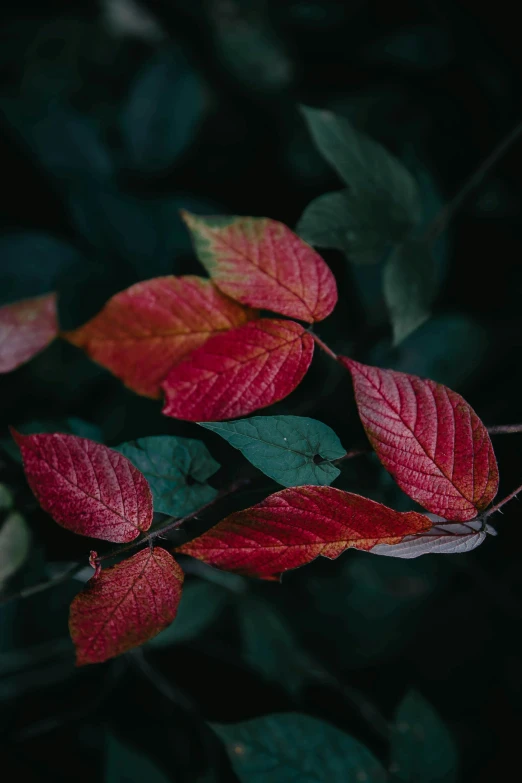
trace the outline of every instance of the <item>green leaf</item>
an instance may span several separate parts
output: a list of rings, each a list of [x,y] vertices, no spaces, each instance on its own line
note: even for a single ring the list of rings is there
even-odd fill
[[[305,241],[312,245],[342,250],[353,264],[374,264],[380,262],[393,243],[402,241],[412,229],[413,223],[400,202],[391,201],[388,194],[376,191],[364,190],[353,193],[349,190],[325,194],[312,201],[305,210],[297,226],[297,231]]]
[[[153,762],[141,753],[123,744],[113,735],[109,733],[107,745],[106,763],[104,783],[146,783],[170,783],[170,778],[157,768]]]
[[[177,615],[173,623],[149,642],[148,646],[154,648],[162,648],[188,641],[198,636],[208,627],[217,620],[228,601],[231,594],[227,589],[213,583],[198,581],[189,581],[184,587]]]
[[[394,345],[397,345],[429,318],[431,311],[431,306],[436,290],[436,265],[430,244],[420,240],[409,240],[396,248],[385,266],[383,280],[384,295],[389,309],[393,332]]]
[[[280,415],[282,416],[263,416],[226,422],[200,423],[204,427],[217,433],[234,447],[240,450],[249,461],[267,475],[282,485],[288,487],[307,484],[320,485],[329,485],[341,472],[329,461],[343,457],[346,452],[333,430],[321,422],[305,417]],[[324,458],[324,462],[315,462],[319,458]]]
[[[389,204],[399,206],[402,214],[407,215],[410,223],[417,223],[420,217],[420,199],[416,180],[402,163],[383,147],[365,134],[356,130],[348,120],[329,111],[303,107],[303,112],[313,138],[318,148],[354,194],[364,192],[378,194],[379,200],[388,200]]]
[[[214,730],[225,744],[234,771],[242,783],[355,783],[363,780],[367,783],[383,783],[387,776],[381,765],[363,745],[330,724],[303,714],[286,713],[269,715],[235,724],[222,725],[212,724]]]
[[[307,663],[306,655],[301,650],[291,630],[280,614],[267,602],[255,597],[247,596],[238,603],[242,651],[243,656],[249,664],[267,679],[277,682],[292,693],[298,693],[302,686]]]
[[[252,3],[246,2],[243,9],[237,3],[230,14],[214,14],[214,23],[213,36],[216,55],[222,67],[232,76],[251,91],[264,92],[273,92],[283,90],[291,85],[294,75],[294,68],[284,44],[270,27],[266,23],[262,15],[248,12]]]
[[[45,233],[28,232],[7,234],[0,238],[0,305],[48,293],[59,288],[59,275],[73,268],[81,267],[84,263],[82,255],[72,246]]]
[[[123,444],[116,449],[125,456],[145,475],[151,487],[155,510],[169,515],[181,517],[191,513],[212,500],[217,495],[217,490],[207,484],[206,480],[216,472],[220,466],[211,456],[203,442],[192,439],[170,436],[150,436]]]
[[[30,531],[24,518],[18,512],[11,512],[7,516],[0,528],[0,589],[4,582],[12,576],[23,564],[28,554],[30,543]]]
[[[12,494],[8,487],[4,484],[0,484],[0,511],[5,511],[11,509],[13,505],[14,499]]]
[[[102,442],[102,432],[100,428],[94,424],[75,417],[67,417],[69,418],[45,419],[35,419],[16,426],[16,429],[23,434],[46,433],[60,432],[75,435],[99,442]],[[19,449],[12,438],[11,437],[0,440],[0,445],[9,455],[13,459],[21,464],[22,461]]]
[[[414,691],[410,691],[399,706],[395,718],[395,723],[391,741],[391,761],[390,770],[394,776],[394,780],[404,783],[456,783],[458,767],[457,751],[452,737],[437,713],[423,697]]]
[[[123,132],[127,150],[132,165],[139,170],[148,173],[156,173],[171,166],[191,142],[204,109],[205,101],[204,87],[199,77],[192,69],[181,51],[172,47],[162,50],[148,61],[138,75],[131,89],[122,117]]]

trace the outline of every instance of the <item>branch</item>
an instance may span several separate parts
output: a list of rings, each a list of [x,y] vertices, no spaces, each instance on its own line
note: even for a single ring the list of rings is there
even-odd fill
[[[95,567],[103,561],[117,556],[124,552],[137,548],[143,544],[152,541],[170,531],[178,528],[185,522],[196,517],[221,499],[249,483],[250,479],[242,479],[234,482],[227,487],[218,492],[215,498],[190,514],[178,519],[168,518],[165,526],[156,529],[128,544],[118,547],[99,557],[93,558],[89,563]],[[76,563],[54,578],[23,589],[0,598],[0,605],[6,604],[17,599],[25,598],[54,587],[68,580],[78,573],[85,567],[85,563]]]
[[[519,493],[522,492],[522,485],[521,485],[502,500],[495,505],[489,509],[483,514],[483,518],[486,519],[499,510],[506,504],[513,499],[516,498]]]
[[[515,424],[511,425],[499,425],[486,428],[490,434],[507,434],[522,433],[522,424]]]
[[[473,191],[496,164],[519,138],[522,134],[522,121],[506,136],[465,183],[455,196],[446,204],[428,227],[425,234],[425,239],[431,242],[435,241],[445,228],[453,216]]]

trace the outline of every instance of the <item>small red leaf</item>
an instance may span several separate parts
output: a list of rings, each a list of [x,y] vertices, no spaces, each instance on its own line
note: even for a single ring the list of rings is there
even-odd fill
[[[381,462],[393,476],[403,491],[428,510],[449,520],[464,522],[472,519],[490,504],[498,489],[498,468],[489,435],[484,425],[470,406],[460,395],[440,384],[404,373],[363,365],[343,357],[338,358],[351,371],[359,414],[369,439]]]
[[[77,330],[63,334],[65,339],[84,350],[92,359],[108,369],[136,393],[155,398],[160,397],[160,385],[174,365],[216,333],[228,330],[247,322],[256,315],[222,294],[210,280],[194,276],[167,276],[141,282],[113,296],[97,316]]]
[[[312,338],[301,325],[290,321],[270,319],[260,319],[211,339],[182,362],[173,368],[163,385],[166,397],[165,414],[172,417],[192,421],[214,421],[243,416],[281,400],[293,391],[302,380],[311,362],[314,344]]]
[[[7,305],[0,308],[0,373],[7,373],[28,361],[45,348],[56,337],[58,332],[56,294],[53,293]]]
[[[58,524],[75,533],[113,542],[130,542],[151,526],[153,512],[151,492],[147,480],[122,454],[94,441],[67,434],[45,434],[25,435],[11,430],[14,439],[20,448],[27,480],[40,505]]]
[[[71,636],[76,648],[77,666],[105,661],[143,644],[158,634],[174,620],[180,599],[184,575],[182,570],[171,555],[162,548],[157,547],[152,550],[148,548],[92,577],[82,591],[75,598],[70,606],[69,627]]]
[[[271,580],[286,570],[296,568],[310,562],[320,555],[334,559],[350,547],[368,551],[378,544],[397,544],[406,536],[430,529],[431,523],[427,517],[416,512],[398,512],[372,500],[331,487],[302,486],[277,492],[251,508],[232,514],[201,536],[181,546],[177,551],[190,555],[220,568]]]
[[[183,211],[182,215],[191,232],[198,257],[220,289],[234,299],[252,307],[269,310],[311,323],[322,320],[333,311],[338,297],[335,279],[332,273],[319,254],[282,223],[266,218],[238,217],[200,217]]]

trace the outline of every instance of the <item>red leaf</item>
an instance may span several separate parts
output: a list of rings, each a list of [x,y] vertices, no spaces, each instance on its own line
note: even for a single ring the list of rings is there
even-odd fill
[[[74,533],[119,543],[132,541],[141,533],[150,527],[153,513],[151,492],[147,480],[122,454],[90,440],[67,434],[43,434],[25,435],[11,430],[14,439],[20,448],[27,480],[40,505],[59,524]]]
[[[484,425],[470,406],[460,395],[440,384],[403,373],[363,365],[343,357],[338,357],[351,372],[359,414],[371,443],[383,465],[392,474],[402,490],[428,510],[449,520],[464,522],[474,518],[478,512],[486,508],[495,496],[498,488],[498,468],[489,435]]]
[[[56,337],[58,332],[56,294],[52,293],[46,295],[9,304],[0,308],[0,373],[7,373],[28,361],[45,348]]]
[[[220,568],[271,580],[286,570],[296,568],[310,562],[320,555],[334,559],[350,547],[368,551],[378,544],[397,544],[407,535],[414,534],[430,528],[431,522],[427,517],[416,512],[397,512],[379,503],[354,494],[330,487],[303,486],[296,488],[289,488],[276,493],[251,508],[232,514],[201,536],[179,547],[177,551],[190,555]]]
[[[220,289],[236,300],[252,307],[269,310],[312,323],[323,319],[331,313],[337,301],[338,295],[334,276],[319,254],[282,223],[266,218],[238,217],[200,217],[182,211],[182,215],[191,232],[198,257]]]
[[[184,361],[173,368],[163,385],[166,397],[165,414],[172,417],[192,421],[214,421],[243,416],[281,400],[293,391],[302,380],[311,362],[314,344],[312,338],[301,325],[290,321],[270,319],[261,319],[210,339],[202,348],[195,351]]]
[[[93,663],[99,663],[123,653],[146,642],[158,634],[175,619],[180,598],[184,576],[181,568],[166,550],[157,547],[152,550],[147,548],[114,566],[104,570],[89,580],[84,590],[75,597],[70,608],[69,625],[70,633],[76,648],[78,666]]]
[[[246,322],[255,315],[221,293],[210,280],[194,276],[154,278],[137,284],[113,296],[98,315],[78,329],[63,335],[68,341],[85,350],[92,359],[108,369],[138,394],[157,398],[161,396],[160,385],[174,365],[216,333],[228,330]]]

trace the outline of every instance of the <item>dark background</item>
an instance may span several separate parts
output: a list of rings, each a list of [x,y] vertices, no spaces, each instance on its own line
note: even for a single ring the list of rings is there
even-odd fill
[[[309,140],[298,103],[336,110],[426,174],[427,199],[444,204],[521,118],[521,59],[518,23],[504,1],[479,11],[472,2],[379,2],[190,0],[140,0],[138,23],[123,2],[18,2],[3,6],[0,48],[1,170],[0,304],[58,289],[62,326],[72,328],[93,315],[110,295],[136,281],[168,273],[202,273],[176,211],[182,206],[200,213],[267,215],[294,227],[305,206],[317,195],[342,186]],[[294,708],[320,716],[358,737],[386,761],[387,747],[379,720],[362,716],[369,701],[388,720],[407,689],[415,686],[441,714],[458,743],[464,781],[500,781],[518,767],[522,701],[522,594],[520,506],[516,500],[494,519],[500,533],[471,554],[403,561],[350,552],[334,562],[317,562],[286,577],[281,585],[223,579],[224,610],[192,641],[76,671],[67,637],[67,605],[80,586],[77,580],[30,599],[9,604],[0,613],[0,675],[2,767],[33,780],[103,780],[107,731],[151,757],[173,781],[198,781],[210,766],[221,781],[232,779],[224,754],[203,721],[227,722]],[[461,391],[488,425],[521,422],[521,247],[522,162],[520,147],[513,147],[466,202],[437,248],[443,282],[430,320],[394,350],[379,283],[380,269],[352,266],[339,252],[324,253],[338,280],[341,304],[317,331],[333,348],[363,360],[431,377]],[[26,366],[0,380],[2,438],[10,425],[77,417],[98,426],[107,445],[150,434],[178,434],[203,439],[223,467],[212,482],[219,487],[244,470],[244,459],[215,435],[161,416],[159,404],[136,396],[73,347],[58,341]],[[16,589],[49,577],[66,564],[86,557],[90,542],[62,531],[38,510],[16,461],[5,451],[0,453],[1,480],[11,489],[34,534],[30,558],[11,586]],[[303,385],[269,412],[311,415],[332,426],[347,450],[364,444],[347,375],[319,355]],[[400,509],[413,507],[374,460],[362,458],[348,462],[335,486],[365,494]],[[522,482],[522,435],[496,436],[502,497]],[[208,512],[200,526],[214,524],[229,510],[252,504],[278,488],[260,476],[253,487]],[[244,618],[255,597],[258,633],[246,656]],[[149,132],[148,155],[136,161],[125,138]],[[142,116],[128,111],[128,101],[142,78]],[[160,57],[169,65],[150,72],[149,60]]]

